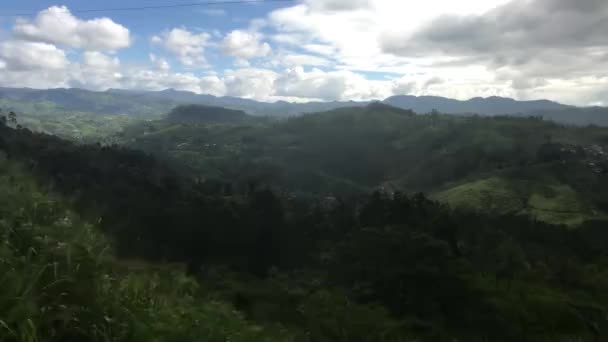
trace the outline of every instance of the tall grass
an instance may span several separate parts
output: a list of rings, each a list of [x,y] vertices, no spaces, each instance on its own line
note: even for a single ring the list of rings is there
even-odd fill
[[[195,280],[188,278],[182,271],[157,267],[145,267],[133,270],[113,258],[111,244],[93,225],[83,221],[65,206],[60,198],[41,190],[23,170],[11,162],[0,159],[0,307],[0,342],[72,341],[284,341],[293,339],[287,330],[279,328],[267,329],[249,323],[228,304],[204,298]]]

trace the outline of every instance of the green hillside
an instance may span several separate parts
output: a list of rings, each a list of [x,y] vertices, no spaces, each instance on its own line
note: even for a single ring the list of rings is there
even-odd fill
[[[183,105],[175,108],[167,115],[167,121],[178,123],[189,124],[221,123],[240,122],[246,121],[248,117],[245,112],[242,111],[226,109],[221,107],[217,107],[197,105]]]
[[[556,224],[579,225],[588,220],[599,220],[607,218],[606,214],[593,207],[589,200],[568,185],[556,183],[545,184],[541,182],[534,182],[493,177],[455,186],[432,195],[436,200],[450,204],[452,207],[501,214],[512,213],[526,215],[542,221]]]
[[[503,178],[492,177],[483,180],[475,181],[452,187],[435,195],[436,200],[448,203],[453,207],[477,210],[497,213],[502,214],[514,212],[521,212],[525,207],[527,194],[519,194],[517,185]]]
[[[128,127],[120,138],[130,146],[187,164],[195,177],[245,183],[252,181],[276,186],[297,193],[354,194],[380,188],[391,191],[439,193],[438,198],[459,206],[515,213],[526,213],[550,222],[579,223],[584,219],[601,217],[608,209],[606,195],[602,192],[608,185],[605,174],[608,169],[608,129],[595,127],[567,127],[533,118],[491,117],[457,117],[437,114],[423,115],[377,103],[362,108],[347,108],[280,121],[243,123],[224,125],[177,125],[173,122],[159,121]],[[551,199],[545,198],[542,202],[562,201],[564,196],[579,204],[569,213],[550,204],[553,209],[533,208],[540,196],[553,188],[564,194]],[[540,194],[528,203],[536,191],[522,189],[531,187]]]
[[[2,152],[0,226],[7,242],[2,248],[3,293],[0,297],[0,326],[8,341],[227,341],[471,341],[592,341],[606,338],[607,279],[605,222],[586,222],[576,229],[543,223],[516,215],[457,211],[419,195],[381,192],[355,197],[331,197],[319,194],[304,198],[254,182],[241,189],[230,182],[203,180],[143,153],[119,146],[81,145],[52,136],[12,128],[13,122],[0,123],[0,148]],[[220,125],[214,132],[223,135],[240,127]],[[409,112],[394,111],[391,121],[399,117],[414,118]],[[544,200],[534,197],[530,202],[542,209],[555,207],[540,206]],[[274,129],[263,121],[251,129]],[[373,119],[383,123],[383,115]]]
[[[293,336],[279,326],[269,329],[247,322],[230,304],[212,299],[202,292],[199,283],[174,266],[156,266],[142,262],[136,269],[131,263],[115,259],[111,242],[101,234],[99,228],[83,219],[66,205],[67,201],[39,186],[23,168],[3,158],[0,162],[0,230],[3,242],[0,248],[0,271],[3,289],[0,295],[0,341],[7,341],[207,341],[291,341]]]

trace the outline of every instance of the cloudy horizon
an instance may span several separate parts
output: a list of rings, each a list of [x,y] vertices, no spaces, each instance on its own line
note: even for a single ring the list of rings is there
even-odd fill
[[[55,2],[26,0],[8,0],[0,14],[34,13],[30,16],[4,17],[0,20],[0,86],[41,88],[74,87],[95,90],[114,88],[142,90],[160,90],[170,88],[220,96],[233,96],[265,101],[317,101],[382,99],[394,95],[434,95],[464,100],[475,97],[502,96],[520,100],[547,99],[574,105],[608,105],[608,0],[474,0],[452,1],[428,0],[418,4],[397,3],[390,0],[308,0],[278,3],[207,6],[146,11],[77,13],[78,1]],[[108,0],[103,2],[89,1],[86,6],[106,8],[150,5],[144,0],[122,1]]]

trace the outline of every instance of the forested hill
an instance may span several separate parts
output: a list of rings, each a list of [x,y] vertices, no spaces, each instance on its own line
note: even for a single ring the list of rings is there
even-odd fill
[[[135,125],[126,130],[122,138],[129,146],[182,162],[198,173],[202,178],[244,183],[251,181],[273,185],[304,196],[311,193],[335,194],[350,194],[382,188],[388,191],[404,190],[409,192],[424,191],[455,205],[484,210],[527,214],[549,222],[577,224],[587,219],[604,217],[608,209],[608,129],[596,127],[566,127],[536,118],[490,117],[460,117],[440,114],[422,115],[380,103],[373,103],[365,107],[346,108],[275,122],[242,123],[223,125],[182,125],[166,120]]]
[[[245,121],[248,117],[246,113],[242,111],[226,109],[221,107],[217,107],[197,105],[183,105],[175,108],[167,115],[167,120],[171,122],[188,124],[187,123],[232,123]]]
[[[235,188],[230,184],[187,179],[152,157],[129,149],[96,145],[78,145],[55,137],[12,128],[14,121],[0,122],[2,217],[0,228],[9,243],[2,246],[3,291],[0,297],[1,330],[10,340],[23,341],[22,335],[46,341],[96,341],[101,336],[110,341],[155,340],[164,341],[232,340],[241,341],[445,341],[454,339],[472,341],[596,341],[605,339],[608,333],[606,317],[608,277],[605,261],[607,232],[602,222],[588,222],[573,230],[515,216],[459,212],[419,195],[377,193],[357,199],[321,197],[305,200],[251,182],[246,188]],[[345,138],[362,119],[369,132],[394,126],[396,119],[419,120],[417,115],[388,108],[381,114],[373,107],[365,114],[337,113],[282,123],[292,133],[315,127],[317,119],[347,127]],[[137,273],[127,272],[135,257],[155,263],[168,260],[185,264],[193,278],[142,268]],[[120,259],[108,264],[93,232],[97,226],[114,241]],[[52,189],[55,206],[51,206],[26,177],[30,173],[41,189]],[[66,207],[95,226],[80,227],[80,221],[60,209]],[[374,142],[372,133],[363,140]]]

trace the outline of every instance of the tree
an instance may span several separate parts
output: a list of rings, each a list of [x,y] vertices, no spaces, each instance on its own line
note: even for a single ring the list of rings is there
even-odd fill
[[[17,117],[15,112],[11,111],[10,111],[8,115],[8,123],[9,123],[15,126],[17,125]]]
[[[527,269],[527,261],[525,253],[521,247],[514,241],[510,239],[506,239],[497,247],[495,256],[497,264],[496,267],[496,279],[503,279],[507,281],[507,288],[510,288],[513,281],[519,273]]]
[[[250,255],[250,263],[253,273],[264,276],[270,267],[278,264],[281,259],[281,245],[282,229],[284,226],[284,210],[282,204],[277,196],[270,189],[265,189],[252,194],[250,205],[252,223],[250,228],[254,229],[256,236],[254,237],[252,255]]]

